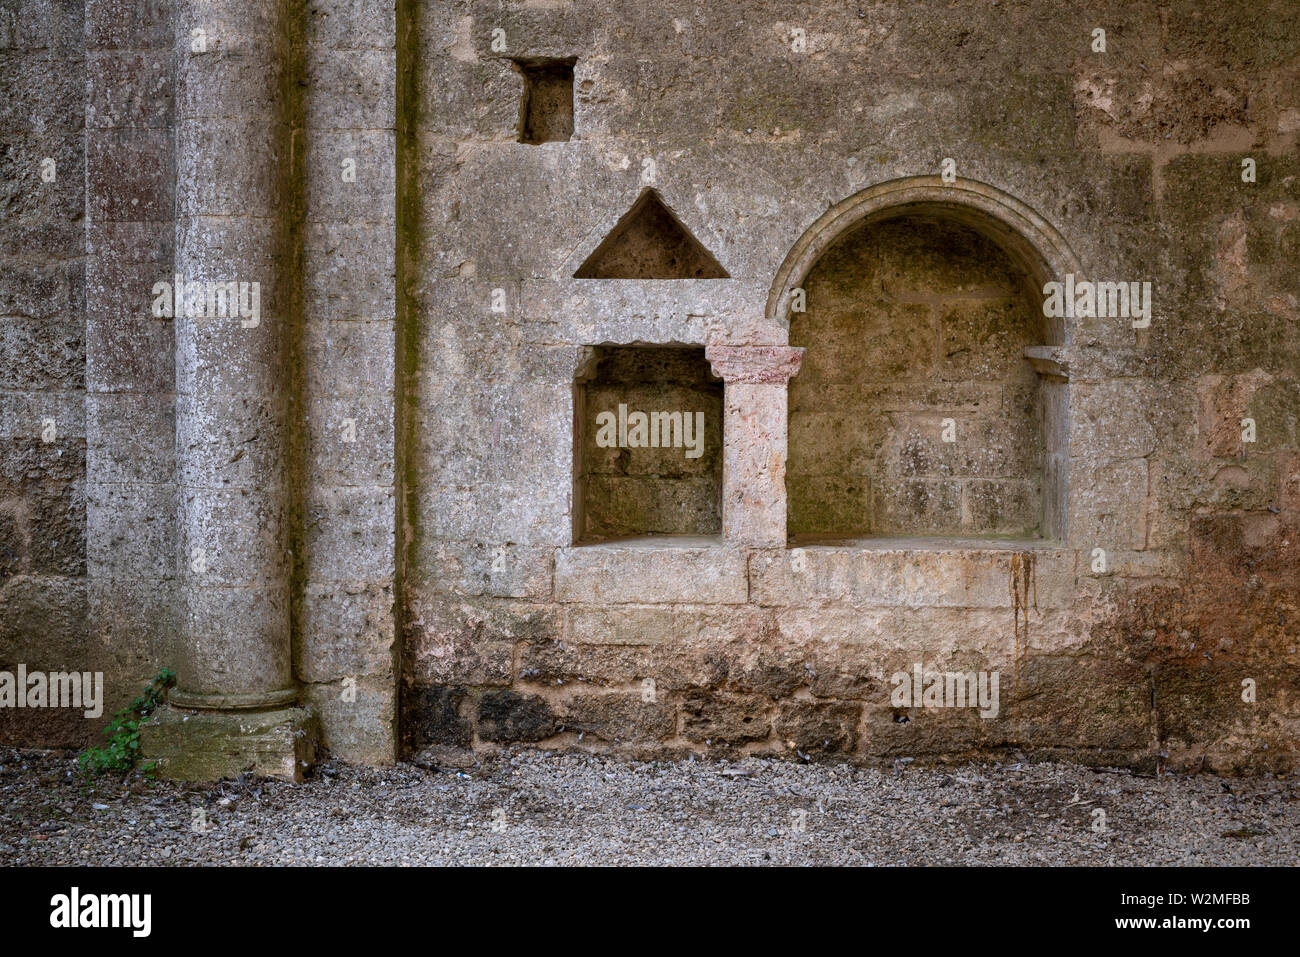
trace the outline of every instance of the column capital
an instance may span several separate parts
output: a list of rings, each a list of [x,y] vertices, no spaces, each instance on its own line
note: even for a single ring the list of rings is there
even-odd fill
[[[784,383],[799,372],[805,350],[799,347],[781,346],[743,346],[707,345],[706,356],[713,372],[727,383]]]

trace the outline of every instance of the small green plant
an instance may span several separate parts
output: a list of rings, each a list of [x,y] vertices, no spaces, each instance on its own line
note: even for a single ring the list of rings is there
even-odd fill
[[[167,689],[175,684],[175,672],[164,667],[143,690],[142,694],[123,709],[117,712],[103,733],[108,742],[103,748],[89,748],[79,756],[79,763],[86,774],[102,774],[109,771],[129,771],[134,767],[139,756],[139,728],[145,719],[165,701]],[[151,765],[145,768],[146,774],[153,769]]]

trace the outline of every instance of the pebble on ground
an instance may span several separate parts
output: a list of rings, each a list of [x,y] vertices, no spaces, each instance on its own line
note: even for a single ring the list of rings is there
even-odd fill
[[[513,750],[465,770],[399,766],[375,769],[326,762],[301,785],[252,778],[199,787],[119,775],[87,779],[67,752],[0,751],[0,864],[237,864],[677,865],[702,864],[804,865],[1074,864],[1125,865],[1295,865],[1300,857],[1300,788],[1296,778],[1150,775],[1064,764],[985,764],[938,768],[900,763],[891,769],[759,759],[633,763],[592,755]]]

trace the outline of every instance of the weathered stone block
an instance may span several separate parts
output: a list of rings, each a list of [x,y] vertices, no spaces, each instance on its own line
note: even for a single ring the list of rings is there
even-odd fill
[[[63,575],[84,575],[86,568],[86,505],[83,483],[75,483],[41,486],[27,496],[33,533],[30,541],[29,570],[36,574]]]
[[[417,580],[441,591],[459,595],[546,600],[552,595],[553,550],[508,544],[470,543],[451,542],[434,539],[423,539],[415,544],[413,565],[419,570]]]
[[[912,535],[923,534],[959,534],[962,527],[962,483],[950,480],[913,479],[894,481],[885,479],[872,486],[872,501],[871,512],[875,529],[887,534]]]
[[[317,716],[321,731],[320,745],[336,760],[372,766],[385,766],[394,763],[396,750],[396,694],[390,677],[359,678],[354,685],[344,687],[342,683],[310,684],[303,688],[303,698]]]
[[[87,55],[86,66],[89,94],[85,112],[87,128],[95,129],[123,128],[127,127],[167,129],[173,121],[174,84],[168,50],[159,49],[151,53],[124,53],[116,52]]]
[[[0,387],[17,391],[58,391],[84,388],[85,356],[83,325],[78,321],[36,321],[24,319],[0,320]]]
[[[85,6],[86,34],[87,45],[93,49],[121,49],[132,50],[170,47],[173,41],[173,30],[168,7],[162,2],[141,2],[137,0],[94,0]]]
[[[596,603],[662,603],[669,602],[742,604],[748,599],[744,554],[722,546],[694,546],[657,543],[604,544],[557,550],[556,555],[556,596],[561,601]]]
[[[758,640],[764,633],[766,615],[754,608],[719,608],[706,605],[631,605],[612,607],[581,605],[565,606],[568,640],[585,645],[672,645],[685,648],[716,647],[726,643]]]
[[[309,215],[313,221],[344,221],[354,226],[366,223],[392,224],[394,217],[395,171],[395,140],[392,131],[380,130],[349,130],[333,131],[325,135],[325,142],[306,157],[306,190],[310,198]],[[342,179],[343,161],[348,158],[355,160],[355,181],[346,181]]]
[[[856,746],[857,726],[861,711],[861,705],[847,702],[821,703],[789,700],[780,706],[775,725],[775,735],[788,746],[805,753],[822,752],[852,752]]]
[[[295,673],[300,680],[312,683],[337,682],[348,677],[357,679],[363,676],[392,676],[395,651],[394,597],[391,585],[379,584],[309,582],[304,585],[298,613],[299,637],[294,646]]]
[[[1003,535],[1015,538],[1032,538],[1041,525],[1040,485],[1036,482],[1030,481],[974,479],[966,482],[963,490],[964,500],[963,528],[993,535]]]
[[[568,489],[525,482],[485,481],[470,488],[452,487],[432,487],[417,490],[418,508],[426,534],[438,538],[464,541],[509,542],[529,546],[568,546],[573,538]]]
[[[207,782],[236,777],[247,770],[259,775],[301,783],[304,771],[314,762],[319,728],[315,713],[303,707],[262,712],[226,713],[181,711],[169,707],[161,710],[141,726],[141,754],[144,759],[156,762],[156,773],[162,777]]]
[[[1095,463],[1139,459],[1153,453],[1156,442],[1156,434],[1151,413],[1162,404],[1167,387],[1144,380],[1127,379],[1096,384],[1082,383],[1071,389],[1072,417],[1071,454],[1078,458],[1086,458]]]
[[[396,27],[393,7],[386,4],[357,4],[349,0],[314,0],[308,7],[307,39],[310,44],[331,49],[389,49],[394,48]]]
[[[421,684],[507,685],[511,683],[512,650],[516,641],[543,642],[560,637],[558,617],[551,607],[521,603],[451,603],[439,595],[413,602],[406,625],[407,671]]]
[[[306,82],[309,88],[323,95],[308,95],[305,121],[307,126],[317,129],[393,129],[396,117],[395,51],[382,49],[352,50],[313,47],[307,57]]]
[[[1072,459],[1069,504],[1071,542],[1077,542],[1083,547],[1139,548],[1145,543],[1147,522],[1148,461],[1140,459],[1093,466],[1085,459]]]
[[[277,257],[277,249],[281,249],[283,226],[273,219],[249,215],[267,197],[251,193],[242,197],[242,202],[232,202],[231,212],[211,211],[196,207],[177,219],[174,235],[176,266],[173,272],[179,271],[184,281],[243,282],[260,282],[261,319],[285,319],[287,306],[284,298],[289,292],[287,283],[275,281],[283,268]],[[204,315],[195,319],[212,318],[205,301]],[[175,277],[164,274],[156,277],[171,283]],[[239,324],[237,328],[246,331],[256,327]]]
[[[174,197],[174,187],[169,159],[171,142],[166,131],[138,129],[93,131],[87,133],[86,166],[89,215],[95,220],[122,221],[160,220],[171,214]]]
[[[68,58],[61,52],[54,56],[51,51],[29,52],[7,52],[3,54],[7,76],[12,76],[24,95],[4,98],[0,103],[0,131],[40,132],[48,122],[47,117],[74,117],[71,125],[79,126],[82,112],[80,82],[85,80],[82,70],[68,70]]]
[[[407,751],[418,752],[430,746],[468,748],[472,742],[472,725],[462,712],[462,705],[467,696],[464,688],[440,685],[407,687],[402,693],[405,718],[403,725],[403,746]]]
[[[167,319],[129,319],[93,314],[87,317],[85,329],[86,352],[85,365],[86,388],[93,392],[169,393],[175,389],[175,345],[173,324]],[[171,409],[170,397],[157,400],[161,406]]]
[[[343,216],[349,221],[313,221],[340,214],[328,200],[325,206],[313,193],[311,207],[313,220],[308,223],[304,240],[305,313],[309,320],[343,319],[390,320],[395,316],[394,255],[392,214],[385,216],[383,207],[368,203],[368,219],[380,218],[382,224],[361,221],[360,217]],[[381,158],[359,149],[363,144],[338,144],[339,155],[356,160],[358,179],[371,173],[371,167],[381,163]],[[355,183],[329,184],[328,194],[356,190]],[[389,184],[368,184],[363,190],[367,196]],[[336,175],[342,160],[334,163]],[[334,362],[326,362],[322,368],[329,368]],[[335,335],[345,330],[335,327]],[[388,360],[392,359],[390,342]]]
[[[240,694],[269,694],[283,691],[291,671],[291,655],[286,638],[290,624],[290,598],[287,585],[274,580],[245,587],[189,585],[178,607],[177,622],[179,635],[221,636],[231,634],[232,622],[237,622],[236,643],[215,648],[183,640],[176,643],[178,687],[195,694],[219,696],[236,687]]]
[[[864,709],[862,746],[869,754],[880,757],[910,756],[967,755],[988,747],[996,747],[1005,743],[1000,735],[993,734],[990,725],[972,708],[894,708],[887,702],[870,703]]]
[[[197,403],[236,401],[236,397],[245,397],[251,408],[255,403],[268,410],[283,409],[282,391],[278,388],[284,381],[285,352],[280,321],[263,315],[257,327],[245,328],[238,317],[186,320],[175,324],[176,362],[185,378],[180,391]]]
[[[177,623],[177,595],[172,580],[90,577],[88,589],[87,618],[89,630],[89,652],[94,663],[93,670],[104,671],[105,678],[104,724],[118,710],[129,704],[162,668],[177,668],[178,654],[175,646]]]
[[[90,480],[95,483],[167,483],[172,479],[175,465],[175,435],[172,405],[168,398],[150,394],[91,394],[86,397],[86,410],[91,434],[86,443],[86,468]]]
[[[95,577],[116,578],[169,579],[176,575],[179,563],[177,551],[175,493],[170,485],[136,484],[132,485],[90,483],[87,487],[86,520],[92,532],[87,541],[87,560]]]
[[[87,588],[84,580],[72,577],[32,577],[20,575],[3,582],[3,612],[0,616],[0,660],[25,663],[33,670],[88,670],[90,663],[88,641]]]
[[[1009,675],[1003,674],[1003,700],[999,720],[1009,725],[1007,735],[1028,745],[1144,751],[1152,745],[1151,684],[1141,665],[1122,661],[1040,655],[1031,655],[1019,664],[1019,690],[1011,686]]]
[[[783,551],[754,552],[751,559],[752,599],[762,605],[844,604],[919,607],[994,608],[1012,606],[1013,562],[1021,561],[1037,583],[1037,604],[1044,608],[1066,607],[1073,598],[1075,552],[1035,546],[994,548],[965,547],[953,548],[937,542],[915,548],[902,539],[869,547],[837,546],[805,546]]]
[[[243,489],[183,488],[179,490],[181,526],[177,529],[178,567],[197,581],[216,586],[253,587],[277,577],[288,565],[288,557],[282,545],[282,535],[290,522],[283,503],[251,496]],[[157,522],[170,521],[175,513],[159,510]]]
[[[1198,411],[1197,416],[1197,453],[1202,457],[1237,457],[1244,448],[1242,420],[1256,391],[1269,382],[1270,376],[1258,369],[1253,373],[1241,376],[1208,375],[1201,378],[1197,386]]]
[[[799,529],[802,535],[869,535],[873,526],[873,499],[871,481],[868,476],[820,475],[802,475],[789,483],[788,511],[790,527]]]
[[[11,262],[0,263],[0,313],[6,316],[39,319],[63,313],[68,307],[69,291],[66,273],[62,267],[41,266]]]
[[[561,340],[579,343],[601,342],[628,343],[643,341],[706,343],[724,341],[731,343],[780,343],[785,333],[774,320],[765,318],[762,303],[768,291],[764,284],[719,279],[621,280],[614,289],[603,280],[552,280],[530,279],[523,282],[519,301],[524,319],[556,323]],[[592,249],[600,236],[592,237]]]
[[[307,480],[315,487],[344,486],[392,486],[394,479],[394,422],[392,397],[383,395],[363,395],[333,398],[313,398],[308,407],[309,424],[306,441]]]
[[[325,487],[315,492],[306,503],[303,527],[303,562],[307,575],[315,581],[391,581],[396,558],[393,543],[394,539],[395,507],[392,487]]]
[[[767,738],[771,729],[771,705],[760,696],[731,694],[697,689],[684,695],[682,706],[682,733],[692,741],[719,747],[734,746]]]
[[[268,112],[260,115],[251,111],[244,115],[232,117],[208,117],[178,120],[176,127],[176,177],[179,187],[175,198],[177,219],[195,217],[244,217],[252,209],[275,209],[281,190],[281,180],[290,168],[282,131],[274,116]],[[269,162],[247,163],[250,154],[266,158]],[[231,149],[230,144],[239,144],[239,149]],[[132,218],[155,218],[147,215]]]
[[[486,692],[479,698],[476,716],[476,731],[483,740],[499,743],[531,742],[543,740],[553,735],[558,725],[556,717],[547,701],[539,696],[504,690]]]
[[[321,320],[305,322],[302,343],[305,365],[313,370],[312,389],[323,394],[343,395],[392,394],[395,382],[394,361],[395,354],[394,323],[390,320],[359,321],[349,320]]]
[[[653,680],[666,692],[671,686],[665,682],[664,660],[651,649],[639,646],[601,645],[569,645],[557,639],[529,641],[520,648],[516,679],[540,685],[561,685],[566,683],[581,682],[600,686],[625,684],[629,681]],[[715,670],[711,675],[717,677],[721,671]]]
[[[565,731],[576,731],[606,741],[619,743],[664,739],[673,735],[676,727],[676,711],[669,703],[644,700],[641,695],[613,694],[579,694],[569,699],[560,714]]]

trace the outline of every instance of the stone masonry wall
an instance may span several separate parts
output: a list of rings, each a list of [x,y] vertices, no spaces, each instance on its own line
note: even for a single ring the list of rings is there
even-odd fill
[[[1300,14],[1289,0],[1149,3],[945,0],[832,4],[777,0],[446,0],[0,0],[0,444],[0,668],[102,670],[107,699],[99,722],[62,709],[0,710],[4,743],[80,745],[161,666],[181,669],[180,699],[238,724],[239,708],[309,706],[323,746],[346,760],[382,764],[401,756],[456,762],[516,741],[640,754],[763,752],[875,760],[1004,752],[1219,771],[1294,768],[1300,720]],[[639,493],[604,471],[603,528],[584,534],[585,390],[602,351],[672,346],[703,354],[720,425],[704,482],[674,507],[676,471],[646,472]],[[881,291],[838,257],[868,239],[941,331],[967,324],[978,351],[938,349],[937,371],[905,379],[911,413],[818,388],[835,348],[868,375],[918,355],[905,320],[835,344],[833,325],[864,322]],[[155,314],[152,287],[184,268],[187,277],[266,281],[263,324]],[[1080,315],[1034,326],[1043,282],[1079,279],[1152,283],[1152,320]],[[998,673],[999,712],[896,705],[890,677],[914,668]],[[872,509],[808,523],[811,475],[872,487]],[[864,450],[815,418],[855,404],[884,413]],[[958,465],[967,497],[925,517],[906,481],[947,482]],[[991,280],[993,319],[948,284],[964,263]],[[1004,418],[981,416],[965,398],[997,390]],[[600,402],[638,395],[610,369]],[[970,495],[979,480],[1004,483],[982,510]],[[802,531],[849,533],[850,539],[789,540]],[[900,222],[933,224],[926,248]]]
[[[1299,569],[1296,529],[1297,296],[1284,266],[1297,224],[1297,16],[1288,4],[803,3],[505,4],[471,1],[415,10],[417,47],[410,154],[420,169],[409,195],[423,225],[412,243],[409,477],[403,707],[406,750],[446,760],[517,740],[639,753],[729,750],[892,757],[1003,750],[1193,768],[1289,767],[1296,761]],[[1123,318],[1072,318],[1035,367],[1052,397],[1042,420],[1045,487],[1060,489],[1045,540],[1007,543],[895,538],[784,547],[784,500],[750,526],[753,484],[778,480],[786,423],[782,387],[727,381],[723,535],[711,541],[652,539],[571,547],[572,389],[584,346],[606,344],[781,345],[789,341],[787,301],[769,299],[779,266],[820,215],[868,187],[919,177],[943,220],[943,160],[954,160],[955,184],[985,183],[1016,198],[1063,237],[1082,277],[1154,283],[1154,320],[1144,329]],[[571,278],[649,185],[732,278],[587,280]],[[575,59],[573,138],[533,145],[518,142],[519,59]],[[1001,714],[985,720],[969,709],[893,708],[890,677],[919,663],[932,670],[998,670],[1003,684]],[[795,377],[790,467],[825,454],[848,475],[860,467],[833,432],[801,429],[818,392]],[[1033,462],[1033,428],[956,450]],[[1014,230],[953,216],[1014,253]],[[867,361],[907,349],[883,333],[860,345]],[[814,374],[827,342],[812,331],[795,339]],[[1270,436],[1242,450],[1239,420],[1251,413]],[[1030,383],[1029,361],[1017,361],[1007,381]],[[938,436],[917,434],[918,451],[939,454]],[[1258,177],[1241,180],[1247,156]]]
[[[86,443],[85,175],[86,146],[83,128],[88,64],[81,3],[0,4],[0,69],[6,92],[0,104],[0,670],[55,670],[69,662],[86,663],[91,653],[87,616]],[[85,722],[79,712],[0,708],[0,741],[78,744],[85,739]]]
[[[95,646],[90,665],[105,674],[104,716],[82,732],[93,741],[98,727],[117,709],[126,705],[161,667],[177,667],[175,585],[180,564],[176,490],[176,340],[174,319],[153,315],[153,284],[175,281],[175,127],[177,111],[171,4],[119,1],[84,5],[89,69],[86,112],[85,245],[87,260],[87,524],[89,595],[85,616]],[[74,660],[61,662],[60,667],[77,667]]]

